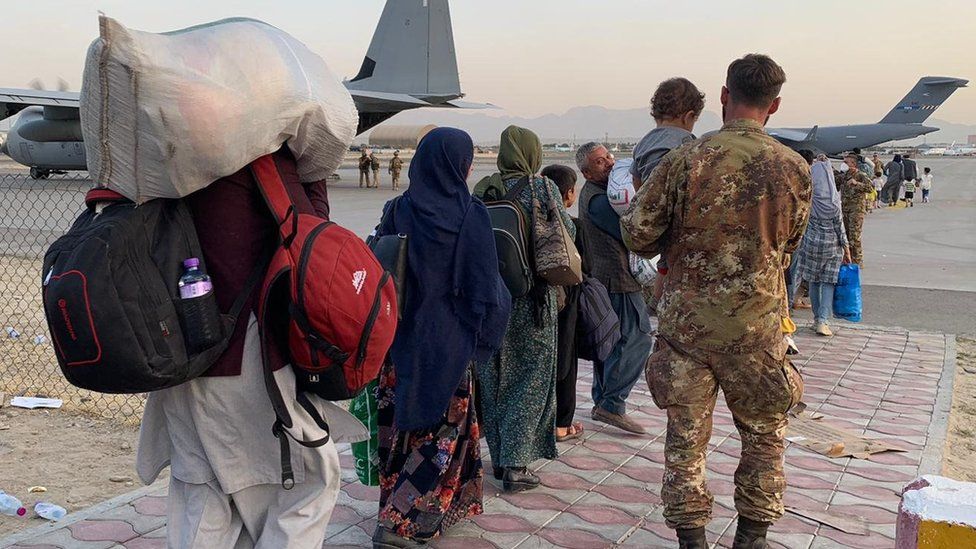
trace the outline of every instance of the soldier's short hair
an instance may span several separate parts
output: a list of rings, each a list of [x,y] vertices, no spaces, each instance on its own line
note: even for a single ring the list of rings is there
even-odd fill
[[[553,181],[557,186],[561,195],[565,200],[570,190],[575,188],[577,181],[577,176],[575,171],[568,166],[557,164],[553,164],[545,167],[539,174]]]
[[[802,149],[798,151],[798,152],[810,166],[813,164],[815,157],[814,151],[807,149]]]
[[[591,141],[584,144],[577,149],[575,157],[576,163],[581,172],[588,168],[588,159],[590,154],[599,147],[603,147],[604,145],[600,143]]]
[[[728,68],[726,86],[733,101],[755,107],[768,107],[779,95],[786,78],[784,70],[768,56],[761,54],[748,54],[743,57],[732,62]]]
[[[651,100],[651,114],[656,121],[677,118],[692,110],[697,117],[703,111],[705,104],[705,96],[688,78],[676,77],[663,81],[657,88]]]

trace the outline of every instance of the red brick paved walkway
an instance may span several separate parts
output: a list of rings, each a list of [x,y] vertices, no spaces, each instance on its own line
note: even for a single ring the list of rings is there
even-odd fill
[[[823,420],[873,437],[892,440],[908,451],[873,455],[868,460],[828,458],[791,444],[787,452],[788,506],[865,517],[872,533],[865,536],[850,535],[790,514],[776,524],[770,537],[774,548],[892,547],[900,488],[921,473],[938,472],[945,433],[954,353],[954,338],[939,334],[841,326],[833,338],[818,338],[802,326],[798,340],[802,353],[796,361],[806,380],[805,403],[826,416]],[[664,414],[654,406],[642,381],[629,399],[632,413],[651,435],[634,437],[589,421],[590,367],[581,367],[579,413],[588,434],[575,444],[560,444],[560,458],[533,464],[545,486],[529,493],[502,495],[490,481],[486,481],[486,514],[456,526],[436,547],[446,549],[567,547],[579,549],[613,547],[674,547],[673,533],[664,526],[660,502],[665,422]],[[0,540],[0,547],[83,549],[124,548],[133,549],[165,547],[165,486],[153,486],[67,517],[64,521]],[[708,456],[709,487],[715,496],[714,519],[708,527],[709,538],[717,547],[729,547],[734,530],[733,475],[741,446],[724,402],[716,407],[715,425]],[[342,454],[344,485],[329,528],[325,547],[367,547],[375,524],[377,489],[364,487],[356,481],[347,447]]]

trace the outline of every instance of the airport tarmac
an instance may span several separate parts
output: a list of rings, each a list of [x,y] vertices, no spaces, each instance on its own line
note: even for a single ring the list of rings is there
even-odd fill
[[[935,176],[931,204],[917,204],[915,208],[875,211],[867,216],[864,232],[865,265],[862,277],[865,302],[864,322],[868,324],[943,331],[949,333],[976,334],[976,251],[976,158],[922,158],[917,159],[920,172],[925,165],[931,167]],[[0,240],[4,254],[40,257],[51,239],[69,227],[79,209],[88,182],[57,177],[46,181],[31,181],[23,168],[3,157],[0,163]],[[395,196],[386,170],[387,156],[381,154],[381,189],[359,189],[355,154],[350,154],[339,171],[340,178],[330,182],[330,198],[333,220],[366,237],[377,222],[384,202]],[[473,186],[482,177],[495,171],[493,156],[478,156],[469,184]],[[546,153],[544,163],[574,164],[570,153]],[[406,168],[400,181],[403,189],[408,180]],[[800,311],[797,315],[802,319],[807,313]]]

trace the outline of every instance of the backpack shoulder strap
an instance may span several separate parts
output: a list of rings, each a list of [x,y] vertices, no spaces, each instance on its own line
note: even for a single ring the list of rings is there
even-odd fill
[[[527,176],[520,179],[516,186],[506,193],[502,200],[514,201],[529,184],[533,180]]]
[[[253,176],[263,197],[279,227],[284,247],[288,248],[297,233],[298,225],[298,215],[294,204],[282,180],[272,155],[265,155],[251,162],[250,167]]]
[[[277,222],[281,224],[288,216],[294,205],[282,180],[272,155],[265,155],[251,162],[249,166],[261,193]]]

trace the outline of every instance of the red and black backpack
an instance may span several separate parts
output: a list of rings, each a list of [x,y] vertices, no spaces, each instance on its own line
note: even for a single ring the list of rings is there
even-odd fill
[[[376,378],[395,336],[398,313],[395,287],[391,274],[385,271],[364,241],[348,230],[314,215],[298,213],[288,194],[271,155],[252,161],[251,169],[260,190],[280,229],[280,245],[273,255],[260,295],[258,313],[263,341],[275,340],[280,348],[285,349],[297,380],[297,401],[325,431],[329,427],[305,395],[311,393],[332,401],[351,399]],[[273,375],[268,355],[268,345],[264,345],[266,383],[277,418],[272,432],[281,440],[284,486],[293,484],[287,439],[283,436],[293,424]],[[327,433],[323,438],[310,441],[295,439],[299,444],[311,447],[324,445],[330,440]]]

